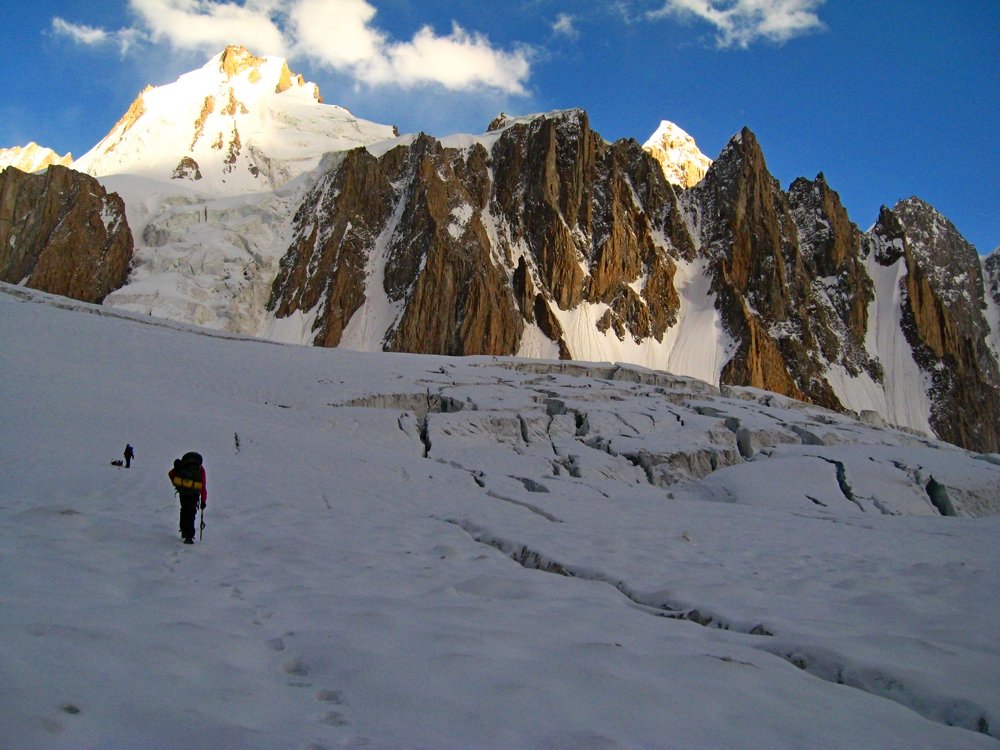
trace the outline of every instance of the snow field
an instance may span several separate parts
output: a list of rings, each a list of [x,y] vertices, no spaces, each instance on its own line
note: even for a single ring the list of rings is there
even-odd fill
[[[894,463],[934,473],[952,492],[959,511],[968,497],[987,503],[1000,468],[952,447],[864,425],[745,389],[726,399],[707,386],[637,369],[319,350],[223,336],[4,287],[0,296],[0,369],[5,395],[0,431],[0,575],[0,734],[9,748],[680,748],[996,748],[998,681],[997,518],[941,518]],[[173,459],[192,448],[205,454],[209,488],[204,541],[184,548],[176,532],[177,505],[165,474]],[[732,464],[707,471],[692,460],[668,461],[689,446],[736,452]],[[110,467],[128,440],[137,448],[132,470]],[[652,476],[636,457],[642,449],[662,462]],[[857,503],[849,500],[837,475],[840,461]],[[752,432],[739,453],[736,425]]]

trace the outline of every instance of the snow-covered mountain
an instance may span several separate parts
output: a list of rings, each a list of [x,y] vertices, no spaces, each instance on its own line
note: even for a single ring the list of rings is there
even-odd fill
[[[572,110],[517,117],[501,115],[481,135],[403,135],[319,101],[317,89],[289,71],[286,62],[231,47],[176,83],[144,91],[109,136],[74,164],[123,198],[135,246],[128,282],[105,298],[105,305],[214,328],[296,343],[448,354],[491,354],[633,363],[718,384],[750,385],[839,410],[876,413],[888,422],[980,450],[1000,450],[1000,301],[997,262],[982,260],[946,218],[915,198],[886,209],[869,232],[859,231],[822,175],[797,181],[785,192],[768,171],[762,150],[750,130],[741,131],[711,163],[684,132],[665,121],[644,147],[632,140],[609,143],[591,129],[585,112]]]
[[[17,146],[6,148],[0,148],[0,171],[10,166],[24,172],[30,173],[42,170],[53,164],[68,166],[73,162],[72,154],[60,155],[52,149],[40,146],[34,142],[30,142],[25,147]]]
[[[664,120],[644,144],[643,148],[648,151],[661,165],[669,182],[684,188],[693,187],[705,177],[712,160],[701,152],[692,136],[672,122]]]
[[[317,87],[290,71],[284,58],[256,57],[244,48],[232,46],[174,83],[144,90],[109,134],[72,166],[96,177],[125,198],[129,222],[137,242],[130,281],[106,300],[108,305],[224,330],[257,334],[264,328],[264,309],[281,254],[288,248],[290,222],[325,157],[395,136],[394,128],[361,120],[343,108],[323,103]]]
[[[202,193],[230,195],[276,189],[298,176],[315,168],[325,153],[343,151],[396,135],[391,127],[360,120],[341,107],[323,104],[318,88],[290,71],[284,58],[256,57],[243,47],[230,46],[199,69],[182,76],[174,83],[141,91],[124,116],[101,142],[73,163],[74,168],[94,176],[129,175],[151,179],[189,181]]]
[[[349,747],[395,750],[426,748],[793,748],[961,750],[996,748],[1000,717],[999,460],[751,388],[724,388],[637,367],[493,357],[454,358],[275,345],[0,284],[0,362],[5,396],[0,431],[0,572],[4,583],[0,622],[0,736],[9,750],[103,748],[258,750]],[[176,502],[166,476],[174,458],[193,448],[205,455],[209,493],[203,538],[190,548],[179,543]],[[128,442],[136,448],[131,470],[109,466]]]

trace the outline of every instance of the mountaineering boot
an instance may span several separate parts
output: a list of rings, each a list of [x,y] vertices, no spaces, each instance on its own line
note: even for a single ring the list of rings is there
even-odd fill
[[[185,538],[184,540],[184,544],[194,544],[194,542],[192,538]]]

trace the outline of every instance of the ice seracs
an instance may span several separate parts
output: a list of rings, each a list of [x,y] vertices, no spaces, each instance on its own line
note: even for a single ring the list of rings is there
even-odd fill
[[[671,121],[663,120],[657,129],[642,146],[659,162],[667,179],[675,185],[686,188],[693,187],[703,179],[712,161],[700,151],[693,137]]]
[[[0,725],[5,748],[308,748],[692,748],[994,750],[998,747],[1000,580],[1000,465],[955,448],[752,389],[725,389],[636,367],[325,350],[265,344],[0,284],[0,371],[3,375],[0,543],[2,566]],[[167,468],[189,446],[204,454],[212,492],[203,539],[182,547]],[[129,438],[138,456],[129,472],[107,465]]]

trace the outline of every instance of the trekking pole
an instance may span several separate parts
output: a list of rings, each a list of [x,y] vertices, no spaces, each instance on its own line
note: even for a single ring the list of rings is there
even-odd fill
[[[199,538],[199,543],[202,539],[203,535],[203,531],[205,527],[204,517],[205,511],[205,506],[202,506],[201,511],[200,519]]]

